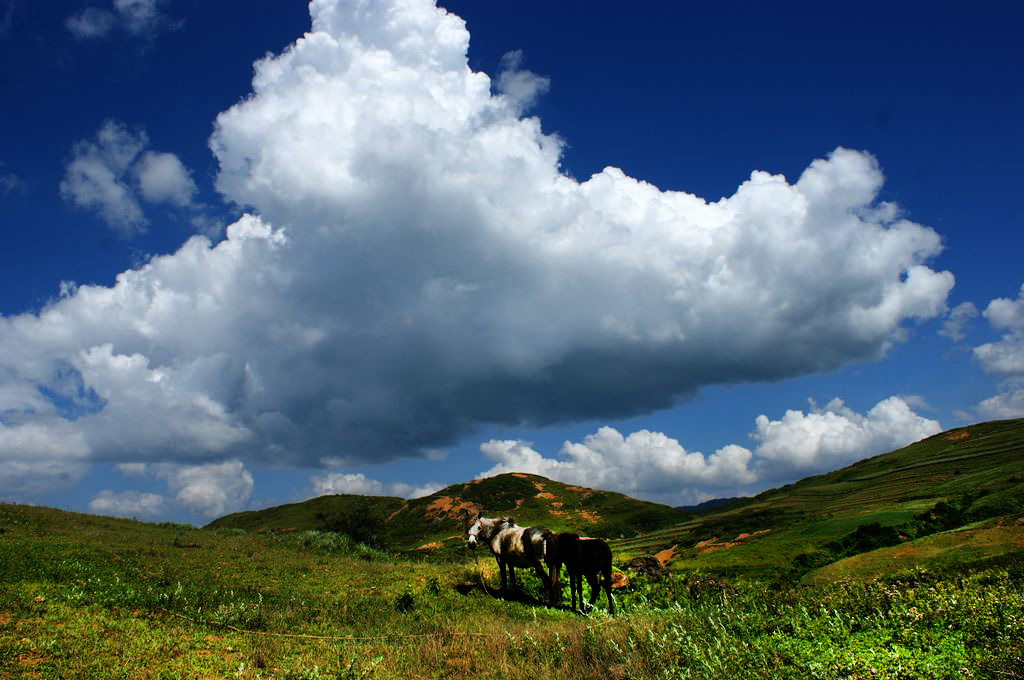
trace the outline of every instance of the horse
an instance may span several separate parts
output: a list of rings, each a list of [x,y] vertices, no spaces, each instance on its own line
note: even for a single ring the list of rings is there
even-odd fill
[[[556,559],[553,580],[553,588],[557,588],[557,577],[564,563],[569,574],[572,609],[576,612],[576,596],[579,592],[580,609],[584,608],[582,585],[582,578],[586,577],[591,589],[589,608],[593,608],[600,594],[601,578],[602,574],[607,597],[609,613],[614,615],[614,604],[611,589],[612,552],[607,543],[599,538],[583,538],[573,533],[561,533],[554,536]]]
[[[552,532],[542,527],[525,528],[517,526],[511,517],[497,518],[485,518],[478,515],[471,522],[467,532],[467,545],[474,549],[478,543],[486,544],[494,556],[499,566],[502,591],[507,590],[506,573],[507,566],[512,590],[516,590],[515,567],[533,567],[545,588],[549,602],[554,601],[555,593],[553,585],[557,576]],[[549,570],[549,574],[545,574],[545,564]]]

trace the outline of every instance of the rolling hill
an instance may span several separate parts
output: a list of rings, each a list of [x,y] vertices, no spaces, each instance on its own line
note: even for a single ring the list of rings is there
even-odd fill
[[[1024,526],[1018,521],[1024,511],[1024,419],[983,423],[941,433],[889,453],[865,459],[843,469],[813,477],[728,504],[673,526],[615,543],[620,555],[657,554],[678,569],[700,569],[720,573],[806,573],[850,556],[917,541],[931,545],[945,545],[954,552],[956,541],[927,538],[987,520],[1001,522],[1000,543],[1012,543],[961,556],[966,561],[982,559],[992,553],[1024,555]],[[889,549],[890,568],[922,551]],[[955,563],[956,556],[948,553],[943,559]]]
[[[509,473],[450,486],[425,497],[409,500],[399,498],[346,495],[321,496],[305,502],[228,515],[209,523],[210,528],[238,528],[261,531],[319,529],[349,513],[382,517],[390,545],[400,550],[450,556],[462,550],[466,518],[478,511],[490,516],[512,516],[522,526],[545,526],[555,531],[577,531],[588,535],[609,538],[631,537],[676,525],[693,515],[671,507],[631,498],[622,494],[566,484],[535,475]]]
[[[514,473],[452,485],[427,497],[407,501],[399,498],[338,495],[257,511],[238,513],[215,520],[209,526],[265,531],[322,528],[330,518],[349,514],[380,517],[392,546],[403,551],[454,557],[460,554],[466,516],[480,510],[489,515],[512,515],[521,525],[543,525],[557,531],[569,530],[610,539],[620,560],[652,554],[677,569],[698,569],[711,572],[799,576],[852,556],[915,541],[954,547],[956,541],[928,537],[983,521],[999,519],[1001,529],[985,535],[999,537],[999,547],[963,555],[967,560],[994,555],[1024,555],[1024,523],[1017,521],[1024,511],[1024,419],[983,423],[941,433],[892,452],[859,461],[849,467],[703,510],[682,509],[636,500],[623,495],[566,484],[534,475]],[[890,550],[891,561],[922,552]]]

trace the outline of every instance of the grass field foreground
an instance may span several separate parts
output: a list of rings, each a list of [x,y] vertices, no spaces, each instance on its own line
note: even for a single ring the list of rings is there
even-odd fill
[[[410,562],[326,533],[261,534],[141,523],[24,506],[0,506],[0,678],[538,678],[737,678],[760,677],[874,678],[1021,677],[1024,666],[1024,577],[1017,559],[991,562],[984,570],[952,575],[915,571],[883,580],[833,582],[813,588],[739,579],[726,581],[698,573],[674,573],[656,583],[632,573],[630,586],[615,593],[620,615],[610,619],[599,610],[587,618],[539,605],[540,583],[521,570],[527,594],[514,600],[494,598],[493,562],[489,557],[457,563]],[[487,591],[480,585],[481,572],[491,580]]]

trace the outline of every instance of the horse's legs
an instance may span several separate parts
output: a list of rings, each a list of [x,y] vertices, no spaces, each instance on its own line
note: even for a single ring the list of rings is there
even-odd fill
[[[550,606],[552,599],[552,589],[548,575],[544,568],[544,565],[541,561],[537,560],[533,566],[544,589],[544,596]]]
[[[570,577],[572,597],[572,603],[573,611],[577,611],[577,592],[579,595],[579,605],[581,609],[583,606],[582,578],[581,572],[575,571],[570,573]]]
[[[612,596],[612,589],[611,566],[609,563],[604,569],[604,581],[605,589],[608,600],[608,608],[610,616],[615,614],[614,602]]]
[[[600,572],[593,572],[587,573],[587,580],[591,590],[591,595],[588,609],[592,609],[594,606],[601,590],[600,585]],[[581,592],[581,601],[582,599],[582,590]]]
[[[500,572],[501,590],[505,591],[507,587],[506,572],[506,565],[504,561],[500,559],[497,559]]]
[[[561,564],[551,564],[550,569],[549,584],[551,605],[556,607],[560,606],[562,599],[560,583]]]

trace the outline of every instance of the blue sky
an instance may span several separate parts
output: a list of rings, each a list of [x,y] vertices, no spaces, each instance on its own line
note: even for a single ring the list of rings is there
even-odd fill
[[[1023,155],[1020,10],[1010,3],[863,5],[689,6],[681,3],[463,2],[380,2],[360,10],[350,2],[276,3],[128,0],[39,3],[0,0],[0,226],[0,498],[86,511],[202,523],[220,514],[338,492],[416,495],[487,473],[521,470],[677,505],[753,492],[853,461],[965,423],[1024,415],[1024,276],[1019,158]]]

